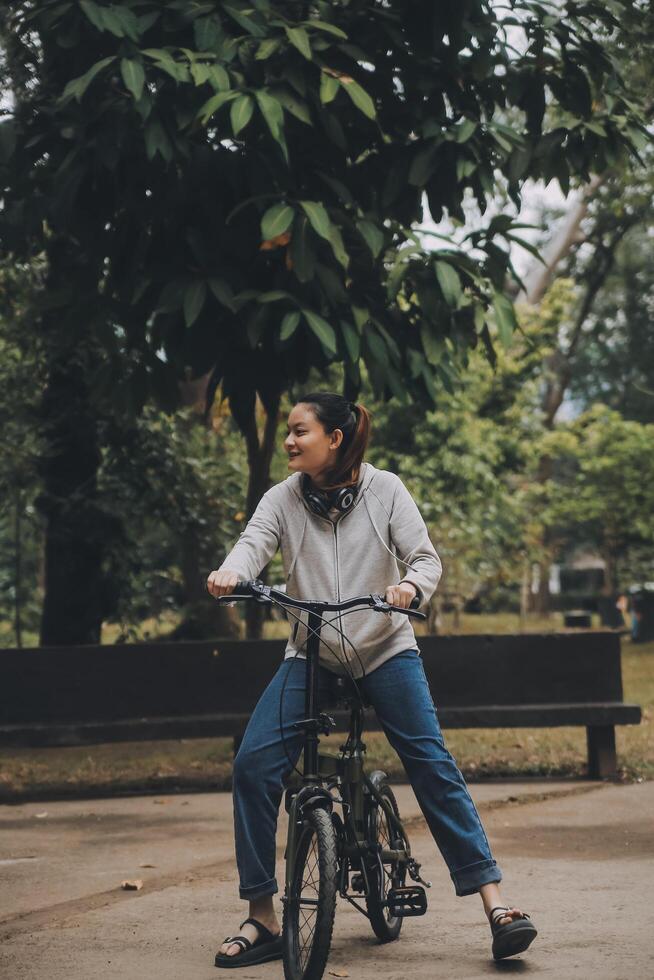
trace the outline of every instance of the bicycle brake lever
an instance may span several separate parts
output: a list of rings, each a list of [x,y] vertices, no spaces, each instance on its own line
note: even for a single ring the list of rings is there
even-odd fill
[[[389,605],[383,597],[379,594],[372,594],[371,597],[373,601],[372,609],[377,609],[387,615],[391,615],[392,611]]]

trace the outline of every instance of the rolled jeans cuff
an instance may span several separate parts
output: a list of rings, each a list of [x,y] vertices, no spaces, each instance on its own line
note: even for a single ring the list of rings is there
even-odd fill
[[[480,886],[490,883],[497,883],[502,880],[501,870],[494,859],[487,859],[466,866],[451,873],[457,896],[465,896],[478,892]]]
[[[253,900],[258,898],[276,894],[278,891],[278,884],[276,878],[274,877],[258,885],[246,887],[247,888],[239,887],[239,898],[247,900]]]

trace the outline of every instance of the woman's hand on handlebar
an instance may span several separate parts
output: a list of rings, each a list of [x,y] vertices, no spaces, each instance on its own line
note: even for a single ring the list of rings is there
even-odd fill
[[[239,581],[239,577],[237,573],[227,570],[214,570],[209,575],[207,581],[207,591],[215,598],[232,593]]]
[[[385,594],[385,601],[392,605],[398,606],[401,608],[408,609],[412,601],[417,594],[417,589],[410,582],[402,582],[397,585],[387,587]]]

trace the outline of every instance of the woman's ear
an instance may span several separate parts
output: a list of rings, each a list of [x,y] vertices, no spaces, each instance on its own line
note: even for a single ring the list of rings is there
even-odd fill
[[[330,435],[330,449],[337,449],[341,444],[343,440],[343,433],[341,429],[337,428],[332,431]]]

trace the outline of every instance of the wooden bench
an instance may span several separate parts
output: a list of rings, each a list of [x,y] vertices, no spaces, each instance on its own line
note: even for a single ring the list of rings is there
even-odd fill
[[[120,741],[230,736],[237,748],[254,706],[283,658],[284,641],[221,641],[0,650],[0,746],[66,746]],[[591,778],[607,778],[616,772],[615,725],[640,723],[641,706],[623,703],[619,635],[612,632],[578,631],[574,633],[419,637],[424,666],[442,728],[471,728],[583,726],[587,728],[588,774]],[[331,708],[338,730],[347,730],[348,712]],[[373,710],[366,709],[366,729],[381,730]]]

